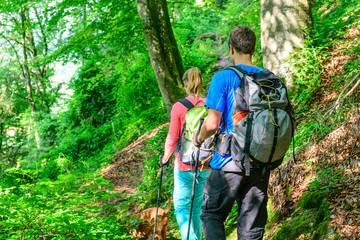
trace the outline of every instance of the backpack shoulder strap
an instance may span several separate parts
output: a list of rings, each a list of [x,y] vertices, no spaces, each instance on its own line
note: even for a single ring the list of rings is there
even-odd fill
[[[189,100],[184,98],[185,99],[180,99],[179,102],[183,104],[187,109],[188,107],[188,111],[189,110],[195,106],[189,101]]]
[[[185,129],[186,125],[186,121],[183,125],[182,129],[179,134],[179,137],[176,148],[175,147],[175,152],[179,152],[181,147],[182,136],[183,136]],[[188,110],[192,109],[194,106],[189,100],[184,98],[185,99],[181,99],[177,102],[179,102],[185,106]]]
[[[200,102],[201,104],[201,102],[205,104],[206,103],[202,100],[198,100],[200,101],[196,102],[194,106],[197,106]]]
[[[242,69],[241,67],[234,65],[235,66],[231,66],[225,69],[225,70],[228,69],[234,71],[239,78],[240,80],[240,87],[243,87],[244,85],[244,80],[243,82],[244,76],[244,75],[248,73],[248,72]]]
[[[240,67],[235,65],[231,66],[227,67],[229,68],[225,68],[233,71],[239,76],[240,80],[241,79],[243,78],[245,74],[248,74],[248,72]]]

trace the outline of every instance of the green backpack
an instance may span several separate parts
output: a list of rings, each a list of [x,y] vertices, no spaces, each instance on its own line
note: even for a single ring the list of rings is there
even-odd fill
[[[205,118],[208,114],[208,109],[204,106],[194,106],[188,99],[182,99],[178,101],[183,104],[188,110],[185,116],[185,122],[179,136],[179,138],[176,150],[179,152],[181,162],[188,165],[195,166],[195,154],[196,148],[192,142],[192,138],[193,134],[199,130],[200,122],[200,118]],[[215,150],[214,135],[204,141],[200,148],[199,159],[199,164],[202,166],[209,166]]]

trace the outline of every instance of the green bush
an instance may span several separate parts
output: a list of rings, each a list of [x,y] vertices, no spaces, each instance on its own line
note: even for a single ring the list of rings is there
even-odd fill
[[[111,204],[112,201],[124,195],[111,193],[113,187],[109,182],[101,178],[92,178],[88,176],[60,175],[58,181],[42,181],[35,183],[29,183],[24,185],[20,185],[21,194],[14,194],[14,188],[0,188],[0,239],[36,239],[40,238],[51,239],[129,239],[132,237],[128,233],[128,227],[124,224],[133,220],[127,217],[126,202],[118,205]]]
[[[160,175],[160,171],[159,158],[164,148],[165,139],[169,128],[165,127],[160,129],[156,135],[156,136],[148,140],[146,147],[143,152],[144,157],[143,162],[143,171],[142,182],[138,185],[137,192],[138,200],[138,204],[143,207],[147,207],[151,206],[156,205],[157,196],[159,185]],[[171,163],[169,166],[163,168],[162,185],[162,195],[166,201],[167,198],[165,192],[172,194],[173,190],[173,166]]]
[[[41,147],[44,148],[49,148],[53,147],[57,145],[61,136],[58,135],[59,131],[58,126],[59,128],[60,122],[58,116],[55,114],[48,113],[42,112],[38,112],[36,117],[38,132],[39,130],[39,134],[41,141]]]
[[[293,76],[295,80],[296,88],[294,93],[293,93],[296,104],[296,109],[301,112],[307,110],[305,107],[309,105],[314,98],[313,94],[317,92],[315,91],[322,86],[320,85],[321,81],[322,73],[321,69],[323,68],[322,62],[325,60],[325,57],[324,47],[315,47],[313,40],[308,40],[301,49],[300,48],[289,56],[290,57],[293,70]]]
[[[47,161],[44,167],[43,173],[41,177],[43,178],[47,178],[52,180],[56,180],[61,171],[56,161],[54,160],[51,160]]]
[[[112,126],[107,125],[103,125],[98,128],[96,128],[90,125],[86,125],[74,129],[69,131],[63,136],[61,141],[57,150],[57,152],[65,155],[69,158],[76,164],[83,161],[87,161],[90,157],[98,155],[106,145],[108,143],[113,140],[113,131]]]
[[[359,20],[360,12],[358,6],[359,4],[357,0],[318,0],[313,2],[313,18],[315,19],[314,24],[314,32],[317,45],[325,45],[334,42],[332,41],[340,36],[342,36],[344,27],[348,26]]]
[[[10,188],[17,189],[20,185],[31,184],[36,182],[38,177],[41,172],[43,172],[43,169],[38,169],[34,170],[30,169],[19,168],[13,167],[15,168],[8,168],[2,175],[0,179],[0,183],[1,183],[0,187],[5,188]]]
[[[101,64],[101,59],[86,61],[86,64],[81,68],[80,68],[77,76],[73,78],[70,84],[70,88],[74,90],[71,100],[69,104],[69,109],[67,114],[69,119],[67,120],[69,126],[87,125],[91,125],[97,128],[104,124],[107,124],[115,113],[116,108],[115,93],[115,88],[118,76]]]

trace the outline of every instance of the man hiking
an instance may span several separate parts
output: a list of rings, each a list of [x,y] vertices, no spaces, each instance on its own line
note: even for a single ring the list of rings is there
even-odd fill
[[[266,168],[262,169],[253,168],[251,162],[250,166],[251,174],[247,177],[244,167],[239,166],[233,161],[230,153],[226,151],[220,156],[218,148],[211,162],[212,170],[204,186],[204,202],[202,208],[201,218],[203,223],[203,229],[206,240],[217,240],[226,239],[224,226],[224,222],[231,211],[233,205],[236,199],[238,207],[237,229],[238,239],[262,239],[264,232],[264,228],[267,218],[267,189],[270,171]],[[235,100],[236,90],[241,81],[236,73],[231,70],[227,69],[215,74],[211,82],[206,102],[206,105],[209,109],[209,113],[198,135],[194,134],[193,141],[195,146],[199,146],[204,140],[215,133],[220,126],[220,133],[232,133],[234,124],[233,119],[237,122],[242,118],[246,116],[248,112],[244,111],[238,113],[233,116],[233,105]],[[264,70],[253,65],[252,59],[255,49],[256,37],[254,33],[250,28],[243,26],[239,26],[231,31],[228,40],[229,53],[232,63],[237,66],[250,73],[254,73],[263,72]]]

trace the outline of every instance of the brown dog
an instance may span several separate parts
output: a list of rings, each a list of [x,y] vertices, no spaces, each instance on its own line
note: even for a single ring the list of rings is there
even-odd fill
[[[136,236],[139,236],[138,240],[143,240],[148,239],[149,235],[153,232],[155,224],[156,211],[156,207],[152,207],[154,208],[149,208],[144,210],[141,214],[139,218],[143,220],[143,224],[142,222],[135,230],[132,234]],[[168,215],[169,211],[170,213],[172,200],[169,193],[167,193],[167,195],[169,199],[168,208],[165,210],[161,208],[158,208],[157,223],[155,238],[156,239],[161,240],[165,240],[166,238],[167,228],[169,223],[169,219]]]

